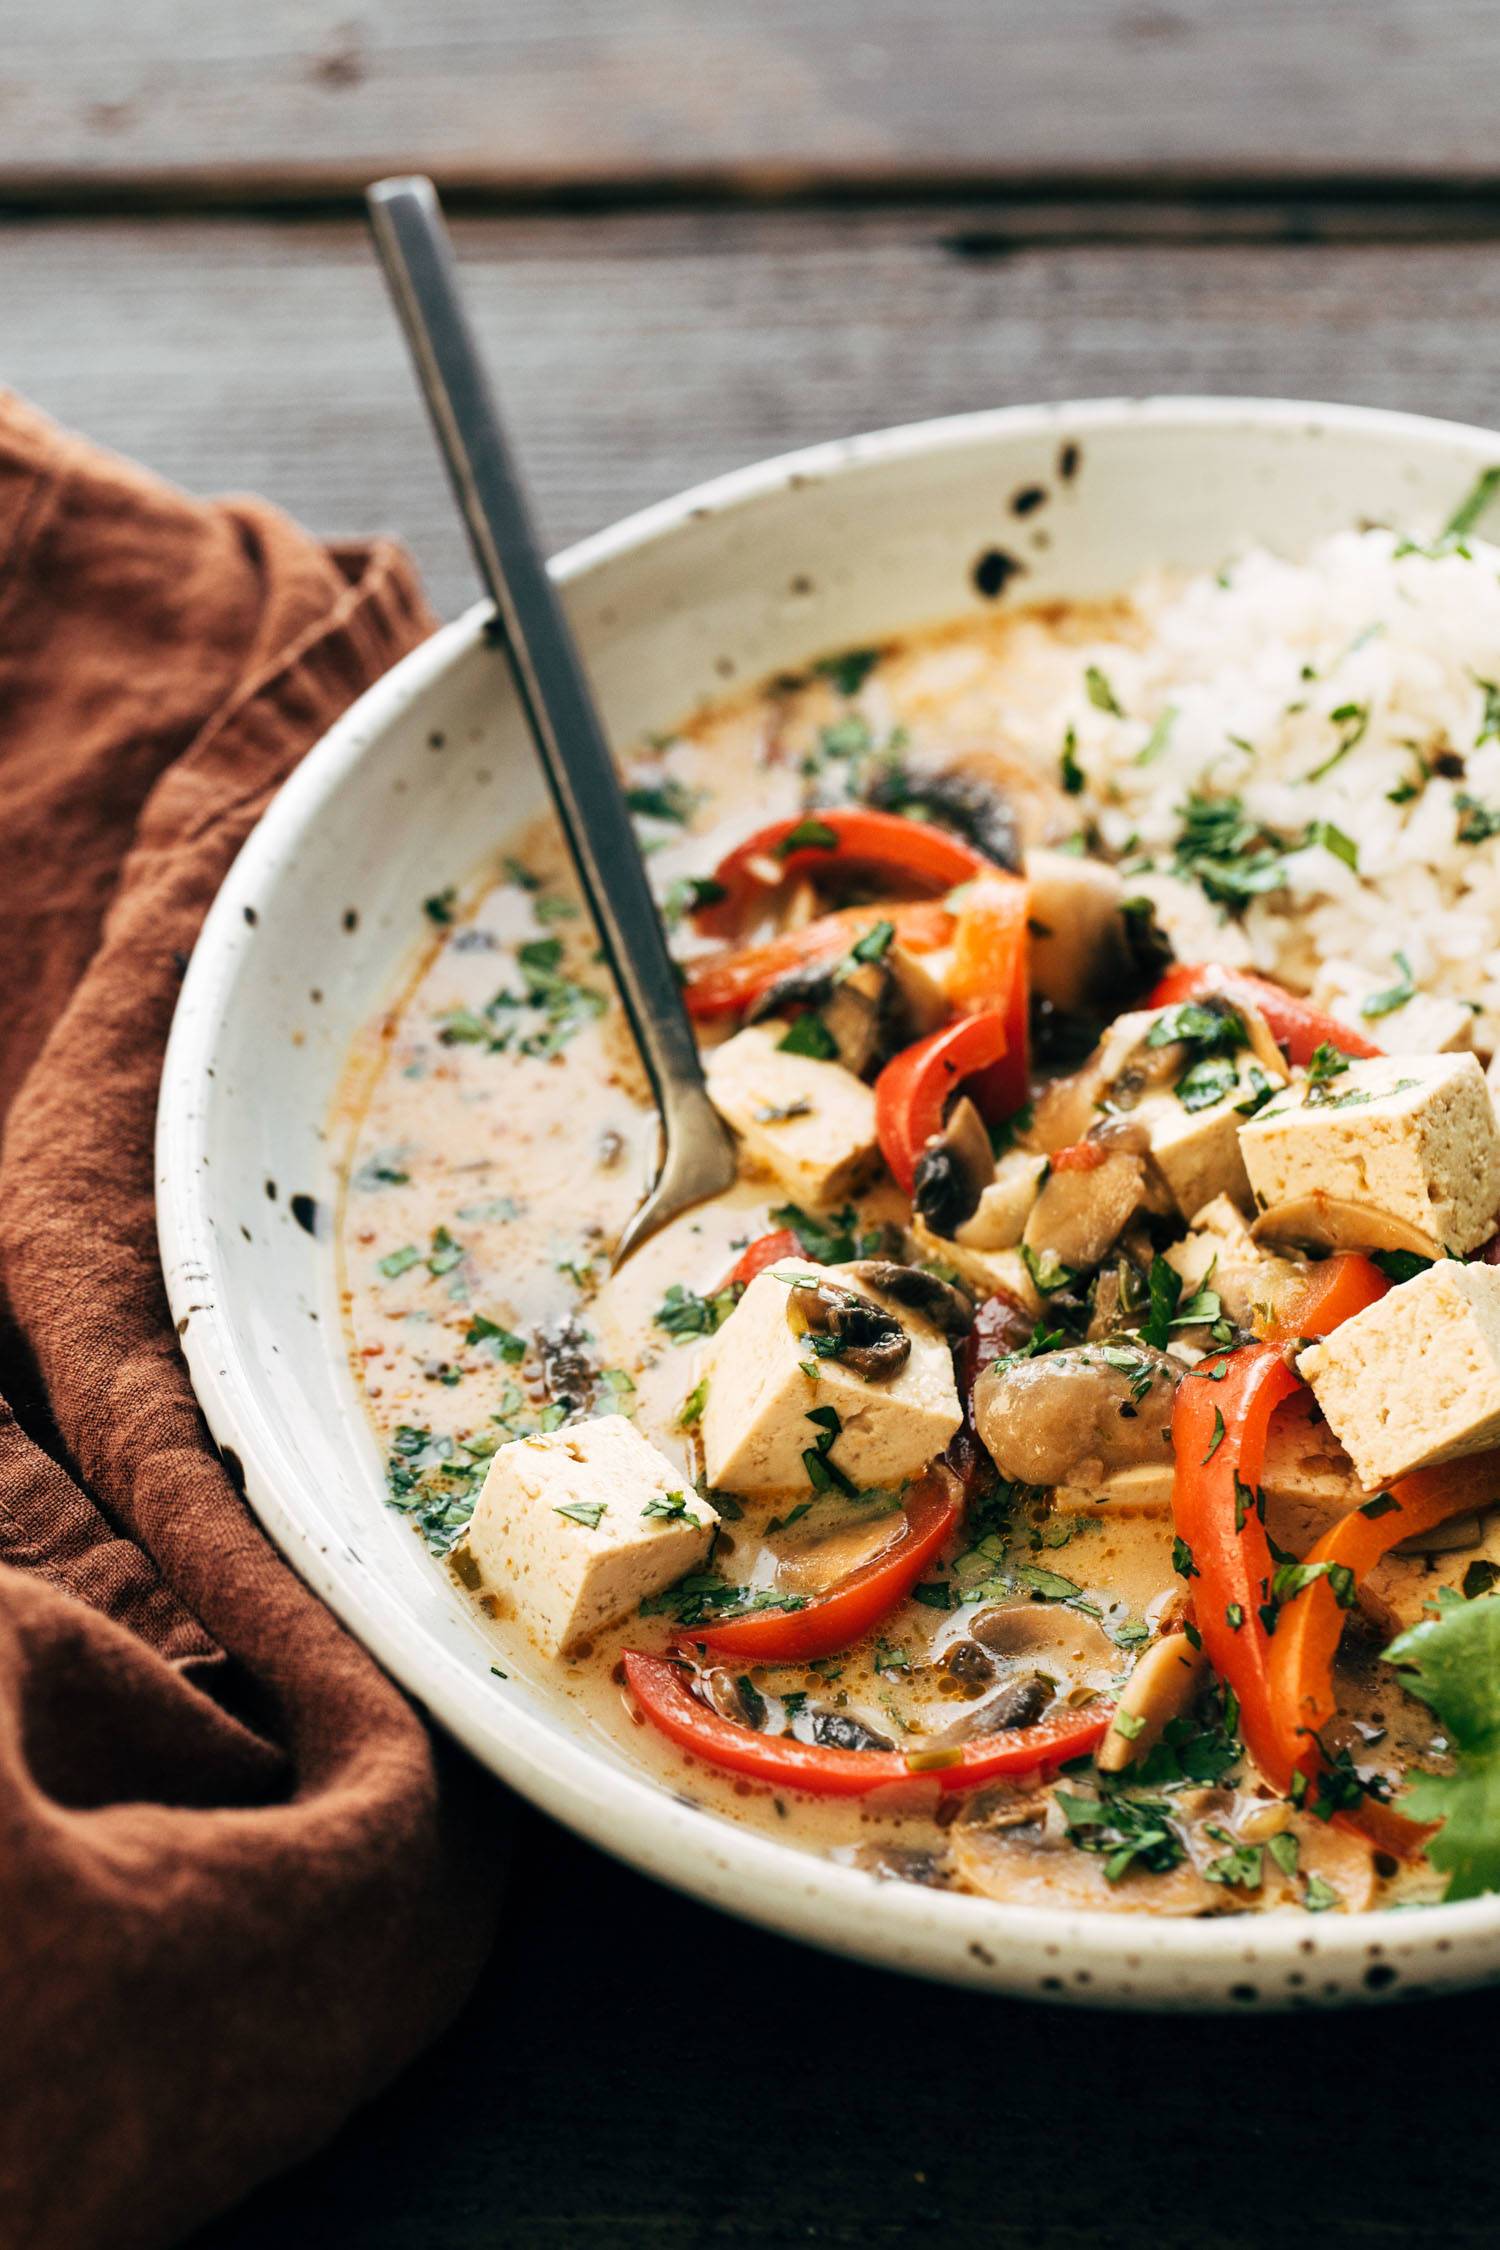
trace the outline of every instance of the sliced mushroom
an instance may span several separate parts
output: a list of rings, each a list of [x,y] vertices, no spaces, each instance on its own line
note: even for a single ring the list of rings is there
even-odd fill
[[[1101,1263],[1148,1198],[1144,1158],[1119,1147],[1107,1149],[1093,1167],[1052,1170],[1031,1211],[1022,1236],[1023,1245],[1041,1256],[1047,1253],[1074,1272],[1088,1271]]]
[[[973,1102],[965,1095],[954,1104],[941,1133],[930,1140],[917,1159],[913,1192],[914,1209],[935,1234],[951,1237],[977,1207],[983,1191],[995,1178],[995,1162],[987,1131]]]
[[[857,1290],[847,1289],[825,1278],[814,1282],[800,1281],[788,1293],[787,1314],[794,1331],[820,1338],[824,1353],[868,1380],[885,1381],[897,1375],[910,1357],[910,1337],[896,1316]]]
[[[1116,869],[1100,859],[1038,847],[1025,853],[1025,871],[1029,887],[1030,971],[1033,990],[1056,1009],[1072,1012],[1114,1004],[1136,976],[1129,931],[1122,909],[1123,885]]]
[[[1168,1722],[1186,1713],[1207,1676],[1208,1660],[1200,1645],[1197,1649],[1181,1631],[1158,1638],[1141,1654],[1118,1700],[1115,1716],[1094,1757],[1100,1771],[1117,1773],[1147,1753],[1159,1739]]]
[[[869,1257],[833,1269],[834,1273],[847,1274],[915,1312],[953,1340],[966,1335],[973,1323],[974,1307],[968,1296],[939,1277],[919,1267]]]
[[[1410,1222],[1368,1205],[1315,1191],[1266,1208],[1250,1226],[1253,1240],[1327,1250],[1408,1251],[1433,1259],[1443,1257],[1443,1249],[1436,1239]]]
[[[997,1161],[993,1180],[983,1188],[974,1212],[955,1230],[958,1241],[978,1250],[1012,1249],[1019,1243],[1048,1167],[1046,1157],[1013,1147]]]
[[[1114,1470],[1171,1459],[1170,1426],[1175,1389],[1184,1371],[1181,1363],[1133,1339],[1129,1343],[1085,1345],[996,1364],[978,1376],[973,1393],[973,1424],[1003,1478],[1042,1488],[1092,1482]]]
[[[1210,1885],[1187,1860],[1157,1875],[1132,1868],[1119,1881],[1109,1881],[1104,1856],[1079,1850],[1070,1839],[1066,1823],[1049,1790],[983,1790],[969,1802],[948,1832],[949,1860],[958,1881],[967,1889],[1000,1901],[1064,1908],[1106,1908],[1129,1913],[1211,1914],[1232,1911],[1238,1902],[1223,1886]]]
[[[848,1713],[818,1709],[806,1714],[808,1738],[816,1745],[854,1751],[887,1751],[895,1747],[892,1738],[879,1733]],[[802,1713],[792,1727],[795,1735],[802,1725]]]
[[[1013,1676],[995,1691],[963,1712],[950,1726],[924,1739],[924,1748],[947,1749],[997,1733],[1031,1726],[1038,1722],[1056,1700],[1056,1683],[1040,1672],[1032,1671]]]
[[[944,1859],[936,1852],[918,1847],[903,1846],[889,1841],[873,1841],[859,1844],[852,1853],[850,1864],[881,1879],[904,1881],[925,1887],[941,1889],[949,1886],[950,1877]]]
[[[970,1621],[969,1636],[997,1656],[1008,1660],[1026,1676],[1039,1672],[1072,1686],[1091,1687],[1116,1678],[1121,1667],[1120,1652],[1099,1623],[1080,1610],[1064,1604],[1027,1599],[1013,1600],[978,1612]]]
[[[948,767],[928,767],[888,758],[875,768],[861,791],[866,803],[928,820],[964,835],[1000,867],[1019,873],[1022,865],[1021,839],[1014,793],[980,773]],[[1023,785],[1029,793],[1035,793],[1035,778],[1027,775]]]
[[[880,962],[860,963],[835,978],[829,998],[821,1010],[823,1023],[837,1046],[839,1062],[858,1076],[864,1076],[882,1058],[886,1044],[884,1036],[885,1003],[889,980],[888,973]]]
[[[722,1717],[754,1730],[762,1729],[766,1724],[767,1708],[766,1701],[747,1676],[737,1676],[722,1667],[713,1667],[699,1674],[696,1684],[698,1694]]]
[[[822,1007],[832,995],[836,963],[823,959],[799,963],[772,981],[747,1009],[744,1020],[747,1026],[780,1015],[790,1008]]]
[[[1067,1484],[1054,1488],[1054,1509],[1060,1513],[1092,1516],[1162,1511],[1172,1504],[1175,1465],[1169,1456],[1159,1461],[1142,1462],[1109,1471],[1084,1487]]]

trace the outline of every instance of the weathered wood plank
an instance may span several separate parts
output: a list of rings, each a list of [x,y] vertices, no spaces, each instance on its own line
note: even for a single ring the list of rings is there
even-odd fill
[[[204,7],[199,0],[56,0],[44,9],[9,0],[0,15],[0,189],[38,193],[152,177],[208,192],[218,183],[286,195],[356,184],[378,170],[418,164],[451,183],[502,189],[716,179],[771,193],[814,182],[1367,177],[1448,182],[1498,173],[1491,90],[1500,60],[1500,12],[1478,0],[1042,0],[753,0],[423,0],[257,0],[257,6]]]
[[[464,222],[458,239],[483,338],[513,415],[550,539],[558,544],[687,483],[767,453],[860,428],[1009,401],[1151,389],[1347,398],[1481,420],[1494,418],[1500,349],[1500,262],[1487,247],[1059,247],[983,256],[982,213],[957,210],[822,218],[790,213]],[[5,233],[5,376],[56,414],[198,489],[261,488],[324,533],[391,528],[412,544],[445,611],[469,599],[472,577],[383,291],[358,226],[178,221],[141,230],[97,223],[12,225]]]

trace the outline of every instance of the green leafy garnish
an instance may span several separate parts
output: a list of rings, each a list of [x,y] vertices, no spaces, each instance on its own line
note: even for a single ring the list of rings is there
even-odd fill
[[[556,1506],[552,1512],[590,1529],[597,1529],[607,1509],[606,1502],[574,1501]]]
[[[1406,1688],[1433,1709],[1454,1751],[1458,1769],[1452,1774],[1418,1774],[1403,1804],[1417,1820],[1443,1822],[1426,1847],[1428,1860],[1450,1876],[1446,1896],[1457,1901],[1500,1888],[1500,1600],[1489,1594],[1468,1602],[1448,1591],[1436,1616],[1406,1630],[1384,1651],[1386,1660],[1400,1668]]]
[[[1403,1006],[1414,997],[1416,988],[1410,963],[1403,951],[1398,951],[1392,956],[1401,973],[1399,981],[1383,991],[1370,994],[1360,1003],[1360,1015],[1367,1019],[1379,1018]]]
[[[695,1528],[701,1527],[701,1519],[689,1510],[687,1493],[680,1491],[672,1491],[664,1495],[653,1496],[643,1507],[641,1513],[643,1519],[669,1519],[683,1522]]]
[[[1096,665],[1090,665],[1085,669],[1084,680],[1088,700],[1093,707],[1107,714],[1122,718],[1126,715],[1118,701],[1107,677]]]
[[[405,1245],[380,1258],[377,1269],[383,1277],[390,1279],[399,1277],[422,1260],[422,1252],[413,1245]]]
[[[836,1040],[816,1011],[808,1009],[792,1020],[783,1036],[777,1042],[777,1050],[814,1059],[836,1060],[839,1052]]]
[[[696,808],[697,796],[680,781],[669,778],[659,783],[633,786],[626,793],[627,805],[633,814],[680,826],[687,824]]]
[[[525,1358],[527,1346],[524,1338],[480,1314],[475,1314],[471,1319],[465,1338],[468,1347],[483,1343],[493,1343],[496,1356],[507,1363],[516,1364]]]
[[[1179,1302],[1183,1284],[1181,1277],[1165,1258],[1157,1254],[1153,1259],[1148,1278],[1149,1310],[1140,1330],[1143,1341],[1158,1350],[1165,1350],[1170,1339],[1171,1324]]]
[[[895,936],[894,925],[888,919],[876,922],[856,940],[850,951],[850,959],[865,964],[878,963],[883,960]]]
[[[731,1288],[722,1289],[709,1296],[701,1296],[678,1282],[668,1287],[663,1301],[653,1315],[654,1323],[678,1340],[714,1334],[738,1302],[739,1290]]]
[[[847,697],[856,695],[870,674],[880,662],[882,652],[877,649],[853,649],[818,661],[813,668],[815,674],[828,680],[837,692]]]
[[[784,860],[795,852],[806,849],[837,850],[839,841],[837,832],[827,823],[811,816],[798,821],[774,847],[774,856]]]
[[[1053,1794],[1067,1824],[1069,1841],[1078,1848],[1105,1857],[1105,1879],[1117,1883],[1135,1866],[1151,1873],[1165,1873],[1185,1859],[1186,1848],[1167,1803],[1158,1799],[1112,1793],[1086,1797],[1058,1786]]]
[[[1467,792],[1455,792],[1454,803],[1459,815],[1456,832],[1458,841],[1475,845],[1500,835],[1500,809],[1487,806]]]
[[[1072,795],[1080,794],[1085,786],[1085,776],[1076,756],[1076,732],[1070,725],[1066,732],[1060,758],[1060,779],[1065,792]]]

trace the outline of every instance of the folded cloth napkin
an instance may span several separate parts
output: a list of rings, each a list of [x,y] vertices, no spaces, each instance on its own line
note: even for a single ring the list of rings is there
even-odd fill
[[[0,2242],[8,2250],[164,2244],[316,2145],[452,2015],[484,1953],[496,1890],[498,1793],[430,1736],[400,1693],[270,1550],[203,1427],[167,1312],[154,1235],[152,1140],[159,1069],[179,981],[200,922],[235,852],[279,783],[342,708],[432,628],[409,564],[388,544],[325,550],[262,502],[200,503],[65,434],[0,393],[0,1393]]]

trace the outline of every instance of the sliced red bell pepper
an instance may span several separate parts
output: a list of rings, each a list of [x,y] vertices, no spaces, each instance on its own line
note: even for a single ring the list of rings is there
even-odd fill
[[[1256,1503],[1271,1416],[1301,1386],[1284,1353],[1290,1338],[1324,1336],[1372,1302],[1390,1286],[1384,1275],[1359,1253],[1342,1253],[1315,1269],[1303,1294],[1268,1338],[1207,1359],[1182,1379],[1177,1392],[1172,1423],[1174,1462],[1173,1525],[1189,1552],[1195,1620],[1211,1665],[1239,1700],[1243,1737],[1252,1756],[1274,1786],[1287,1786],[1281,1733],[1272,1717],[1269,1686],[1270,1638],[1261,1610],[1269,1608],[1275,1566]]]
[[[1304,1562],[1313,1569],[1325,1564],[1351,1572],[1356,1587],[1392,1547],[1457,1515],[1491,1506],[1500,1495],[1500,1451],[1495,1450],[1416,1472],[1396,1482],[1378,1503],[1366,1502],[1339,1520],[1313,1545]],[[1270,1655],[1269,1680],[1272,1718],[1282,1737],[1288,1763],[1313,1776],[1320,1762],[1315,1736],[1337,1713],[1332,1671],[1346,1616],[1325,1573],[1308,1583],[1280,1607]]]
[[[909,1195],[913,1188],[917,1161],[928,1140],[941,1131],[950,1096],[964,1081],[978,1077],[1006,1056],[1009,1037],[1004,1017],[998,1013],[962,1017],[898,1053],[881,1072],[875,1082],[876,1131],[883,1156],[892,1175]]]
[[[1050,1172],[1088,1172],[1098,1168],[1110,1155],[1110,1148],[1106,1142],[1084,1140],[1064,1147],[1052,1153],[1047,1160]]]
[[[799,1258],[804,1256],[799,1238],[790,1229],[780,1229],[763,1235],[751,1241],[719,1284],[719,1293],[736,1286],[744,1287],[760,1273],[784,1258]]]
[[[1256,1008],[1293,1065],[1305,1066],[1320,1045],[1327,1044],[1353,1059],[1376,1057],[1384,1051],[1360,1032],[1321,1011],[1274,982],[1240,969],[1216,964],[1177,964],[1165,973],[1145,1003],[1150,1009],[1171,1006],[1218,992]]]
[[[855,1797],[898,1784],[931,1778],[943,1792],[972,1788],[997,1777],[1047,1772],[1096,1747],[1113,1717],[1113,1704],[1097,1702],[1023,1728],[1009,1730],[948,1750],[865,1752],[806,1744],[785,1736],[769,1736],[721,1717],[691,1694],[682,1666],[668,1659],[628,1650],[623,1659],[627,1682],[644,1716],[684,1750],[716,1766],[770,1786],[826,1796]]]
[[[921,1480],[906,1497],[904,1527],[889,1546],[849,1574],[828,1593],[795,1610],[766,1609],[743,1617],[687,1630],[683,1637],[717,1652],[757,1663],[810,1661],[849,1647],[889,1614],[906,1595],[958,1524],[960,1511],[950,1480],[935,1476]]]
[[[748,912],[784,882],[808,873],[868,869],[931,891],[946,891],[993,870],[993,862],[945,830],[878,809],[844,807],[818,810],[766,825],[725,856],[714,871],[714,882],[724,895],[695,910],[694,923],[705,934],[729,935],[741,926]]]
[[[824,960],[831,962],[850,951],[857,939],[882,920],[893,924],[897,942],[913,954],[931,953],[950,943],[956,916],[942,901],[924,900],[842,909],[760,945],[729,952],[689,967],[684,992],[689,1013],[698,1021],[741,1014],[775,982],[797,968]]]
[[[1006,1054],[986,1072],[976,1094],[984,1114],[994,1120],[1010,1115],[1025,1105],[1029,1091],[1029,890],[1023,878],[992,873],[970,885],[959,905],[953,940],[953,957],[945,987],[956,1006],[965,1014],[998,1013],[1006,1025]]]

